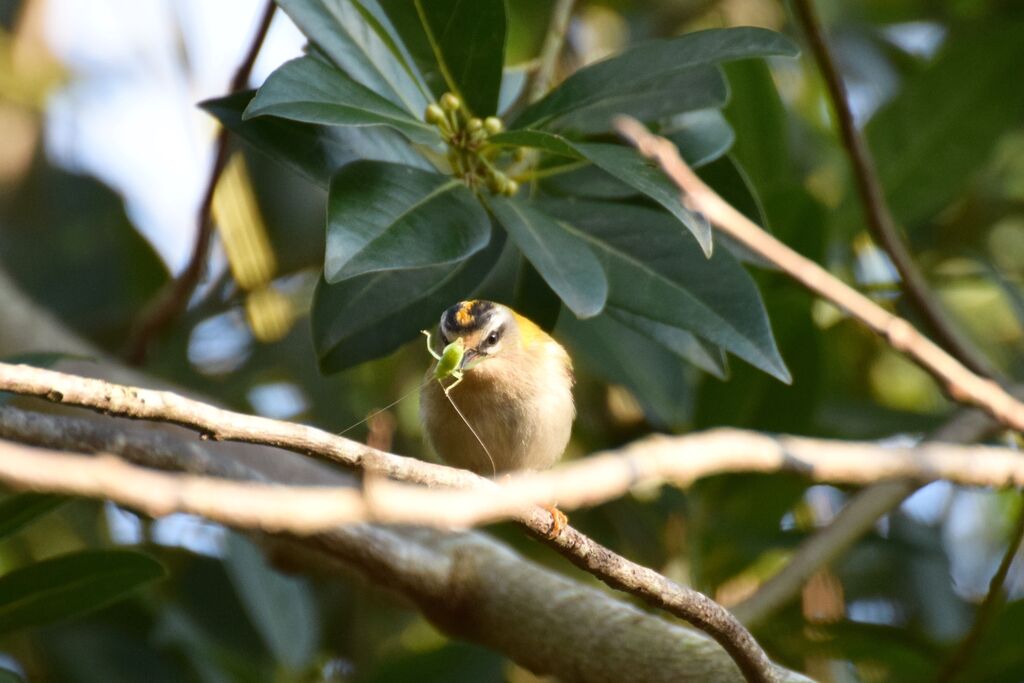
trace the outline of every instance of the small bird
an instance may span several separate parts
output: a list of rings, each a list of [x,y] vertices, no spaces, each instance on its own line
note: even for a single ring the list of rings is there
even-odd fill
[[[430,369],[421,392],[420,413],[427,437],[438,455],[448,463],[486,476],[517,470],[548,469],[561,457],[568,442],[575,413],[572,391],[574,381],[571,359],[563,347],[531,321],[506,306],[486,300],[468,300],[457,303],[442,314],[438,331],[442,344],[447,345],[461,338],[464,350],[460,364],[461,380],[447,392]],[[556,536],[565,522],[564,514],[550,507],[555,522],[551,533]]]

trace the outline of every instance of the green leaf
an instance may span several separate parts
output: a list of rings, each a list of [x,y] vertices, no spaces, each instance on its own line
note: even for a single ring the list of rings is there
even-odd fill
[[[0,540],[13,534],[67,502],[68,498],[57,495],[33,493],[22,493],[8,496],[0,501]]]
[[[618,145],[594,143],[576,143],[575,148],[589,160],[604,171],[638,190],[664,207],[684,225],[696,239],[705,255],[710,258],[713,247],[710,224],[703,215],[692,211],[683,206],[680,189],[660,170],[633,149]]]
[[[682,329],[661,323],[609,305],[606,310],[610,317],[637,331],[688,362],[722,380],[727,379],[728,375],[727,359],[724,352],[718,347]]]
[[[530,147],[573,159],[586,159],[603,171],[662,205],[692,233],[708,257],[712,252],[711,227],[705,217],[683,206],[680,190],[667,178],[661,170],[638,154],[635,150],[622,145],[575,142],[551,132],[530,130],[517,130],[502,133],[491,138],[491,143],[501,146],[515,146]]]
[[[147,555],[129,550],[87,550],[59,556],[19,568],[0,577],[0,633],[47,624],[95,610],[125,597],[142,586],[165,576],[165,570],[161,564]]]
[[[246,612],[276,660],[294,671],[302,670],[310,664],[319,642],[319,616],[313,593],[305,581],[281,575],[268,566],[259,550],[245,538],[234,532],[227,535],[225,567]]]
[[[464,299],[481,283],[496,263],[505,243],[504,233],[497,231],[486,249],[457,264],[407,270],[396,270],[365,274],[332,285],[321,279],[314,294],[311,315],[313,339],[321,369],[324,373],[335,372],[389,354],[418,335],[421,329],[433,327],[444,310],[454,302]]]
[[[504,0],[415,0],[415,5],[441,72],[450,90],[460,96],[474,115],[484,117],[496,113],[502,77],[507,26],[507,14]]]
[[[586,242],[564,224],[525,202],[502,197],[493,197],[488,200],[491,211],[551,288],[578,317],[585,318],[598,314],[604,307],[608,293],[608,282],[600,263]]]
[[[744,27],[702,31],[666,40],[653,41],[628,50],[622,54],[579,70],[544,98],[525,110],[514,121],[514,127],[559,127],[562,120],[571,122],[573,114],[586,119],[586,111],[631,114],[643,120],[688,110],[724,104],[724,87],[719,85],[722,76],[712,66],[725,61],[771,55],[796,56],[797,47],[783,35],[760,28]],[[677,90],[688,78],[702,84],[698,93]],[[631,102],[637,102],[636,108],[631,108]]]
[[[681,429],[689,420],[692,409],[692,392],[684,363],[674,354],[622,324],[607,312],[587,320],[578,320],[571,316],[560,316],[556,332],[569,344],[574,359],[586,369],[612,383],[626,386],[633,392],[649,419],[660,429]]]
[[[367,0],[277,0],[278,5],[284,10],[304,34],[324,52],[328,58],[356,81],[402,108],[414,117],[421,117],[428,103],[426,90],[415,68],[401,48],[393,29],[386,22],[386,17],[374,1]]]
[[[437,130],[423,121],[412,117],[408,112],[355,81],[332,65],[314,56],[307,55],[287,62],[271,74],[243,113],[243,121],[256,116],[269,115],[310,123],[359,127],[382,125],[387,126],[403,134],[412,142],[427,145],[438,145],[441,141]]]
[[[724,155],[735,141],[735,133],[719,109],[703,109],[688,112],[675,116],[661,128],[661,135],[668,138],[677,146],[682,157],[693,168],[698,168],[714,161]]]
[[[560,219],[560,224],[588,242],[603,264],[609,281],[608,303],[611,307],[660,324],[689,331],[732,353],[785,382],[791,379],[777,348],[760,295],[753,281],[730,253],[719,249],[711,259],[706,259],[696,244],[680,233],[673,218],[661,211],[618,203],[547,201],[542,204],[544,211]]]
[[[432,169],[429,163],[413,149],[406,139],[391,129],[381,127],[355,128],[316,125],[272,117],[260,117],[243,121],[242,114],[254,96],[252,90],[204,102],[199,105],[220,121],[224,126],[250,144],[260,152],[284,164],[325,188],[338,168],[356,159],[366,159],[404,164],[427,170]]]
[[[458,261],[482,249],[490,240],[490,223],[485,212],[470,190],[460,181],[451,177],[400,165],[369,161],[358,161],[344,167],[332,180],[328,202],[325,277],[332,283],[368,272],[430,266]]]
[[[873,117],[866,127],[866,133],[889,204],[897,220],[913,224],[929,217],[952,201],[967,179],[979,169],[1000,135],[1019,125],[1024,115],[1024,89],[1016,86],[1020,79],[1019,65],[1024,61],[1024,23],[1010,21],[950,36],[935,62],[905,83],[899,95]],[[848,210],[855,211],[852,198]]]
[[[584,158],[573,142],[559,135],[545,131],[524,129],[507,131],[492,136],[488,139],[488,143],[501,147],[523,147],[536,149],[556,155],[578,160]]]

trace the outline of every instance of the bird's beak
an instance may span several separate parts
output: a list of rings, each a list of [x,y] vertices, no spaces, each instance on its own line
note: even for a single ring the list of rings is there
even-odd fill
[[[459,365],[459,370],[466,370],[470,369],[470,364],[479,358],[481,354],[475,348],[470,348],[465,350]]]

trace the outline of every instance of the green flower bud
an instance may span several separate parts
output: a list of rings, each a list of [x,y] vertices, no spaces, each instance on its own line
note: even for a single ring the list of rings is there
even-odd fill
[[[507,196],[511,197],[516,195],[519,190],[519,183],[513,179],[509,179],[505,187],[504,192]]]
[[[427,122],[434,125],[440,124],[445,118],[444,112],[440,106],[436,103],[432,103],[427,106],[424,116],[426,121]]]
[[[445,92],[440,99],[440,104],[443,109],[449,111],[456,111],[460,109],[462,105],[461,101],[457,96],[449,92]]]
[[[475,133],[479,131],[483,128],[484,124],[479,118],[474,117],[469,119],[466,125],[466,129],[471,133]]]
[[[483,124],[486,131],[489,135],[496,135],[504,130],[503,124],[500,118],[492,116],[488,116],[484,121]]]

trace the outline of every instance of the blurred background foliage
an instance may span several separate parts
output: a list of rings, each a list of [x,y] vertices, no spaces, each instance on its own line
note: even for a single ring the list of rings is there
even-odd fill
[[[145,3],[2,0],[0,15],[0,267],[58,319],[111,353],[117,353],[141,307],[185,260],[206,172],[213,121],[194,102],[220,95],[262,8],[254,1],[206,11],[185,0]],[[110,585],[90,552],[127,548],[159,561],[163,570],[132,557],[136,572],[113,588],[137,589],[119,603],[70,605],[64,619],[39,624],[0,621],[0,680],[532,681],[532,677],[493,652],[446,639],[406,606],[367,585],[289,576],[272,569],[246,540],[197,519],[176,516],[153,522],[106,504],[7,498],[2,503],[23,516],[16,528],[0,529],[0,574],[70,554],[101,585]],[[1008,378],[1024,377],[1024,93],[1018,72],[1024,60],[1024,5],[1011,0],[823,0],[817,3],[896,218],[936,295],[968,336]],[[325,193],[287,167],[240,143],[217,194],[216,215],[223,228],[205,280],[187,313],[148,355],[146,371],[239,409],[341,430],[417,387],[428,360],[422,342],[330,377],[319,374],[307,314],[323,255]],[[588,333],[564,313],[558,329],[577,357],[579,415],[568,458],[615,446],[653,430],[685,431],[723,425],[842,438],[913,440],[947,420],[954,409],[928,377],[834,308],[811,297],[777,273],[752,267],[780,349],[794,379],[789,386],[740,362],[731,363],[724,382],[623,330]],[[1021,509],[1020,496],[933,484],[914,495],[754,632],[776,660],[825,681],[929,681],[968,629]],[[724,112],[736,135],[727,156],[702,170],[706,177],[740,174],[754,190],[746,205],[782,240],[913,321],[888,258],[870,240],[832,124],[821,78],[806,54],[798,60],[744,61],[725,67],[732,96]],[[830,521],[853,492],[785,476],[733,475],[702,480],[689,491],[644,491],[572,517],[574,525],[625,555],[734,605],[782,567],[796,545]],[[774,0],[578,1],[559,75],[642,40],[711,27],[758,24],[803,41],[785,5]],[[1017,560],[1006,581],[1009,597],[962,675],[964,680],[1024,680],[1024,561]],[[396,452],[426,457],[412,396],[350,434]],[[548,22],[547,0],[509,0],[509,67],[524,65],[536,55]],[[279,12],[252,85],[301,48],[302,39]],[[505,524],[490,531],[544,564],[591,582]],[[345,139],[335,148],[305,148],[299,138],[294,152],[319,155],[327,172],[346,156]],[[129,129],[97,101],[141,120]],[[140,20],[142,10],[173,21]],[[153,30],[161,40],[140,48]]]

